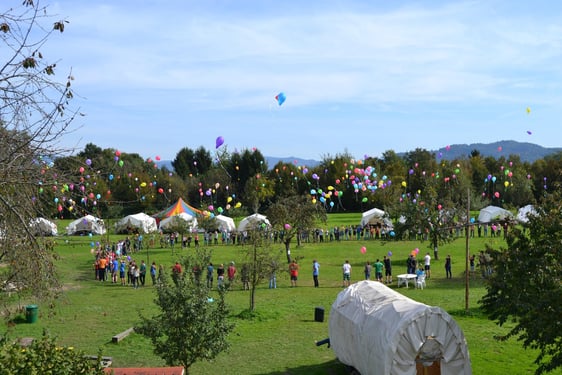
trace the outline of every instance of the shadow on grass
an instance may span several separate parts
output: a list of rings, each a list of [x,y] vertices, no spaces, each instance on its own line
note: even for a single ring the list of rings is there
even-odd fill
[[[278,371],[263,373],[258,374],[260,375],[345,375],[354,374],[353,369],[341,363],[337,360],[333,360],[321,364],[311,365],[307,365],[295,367],[288,367],[283,371]]]

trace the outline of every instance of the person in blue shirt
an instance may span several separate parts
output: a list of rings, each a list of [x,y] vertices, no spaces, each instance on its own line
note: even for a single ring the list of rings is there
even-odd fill
[[[316,259],[314,259],[313,262],[313,268],[312,266],[313,274],[314,286],[315,288],[319,287],[319,280],[318,282],[319,270],[320,266]]]

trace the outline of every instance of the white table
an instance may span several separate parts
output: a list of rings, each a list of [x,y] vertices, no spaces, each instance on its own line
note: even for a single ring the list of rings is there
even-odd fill
[[[414,280],[414,283],[417,276],[416,274],[402,274],[397,276],[397,286],[400,287],[401,285],[405,285],[407,287],[410,280]]]

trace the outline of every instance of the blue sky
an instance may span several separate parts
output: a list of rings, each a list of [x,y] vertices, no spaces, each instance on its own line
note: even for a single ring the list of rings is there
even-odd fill
[[[455,144],[512,140],[536,143],[546,147],[562,147],[562,63],[562,3],[547,1],[329,1],[255,1],[189,0],[155,1],[104,0],[88,1],[63,0],[50,2],[50,11],[69,21],[64,33],[49,40],[49,56],[58,59],[59,77],[72,68],[77,105],[86,115],[75,122],[77,129],[62,140],[62,144],[82,150],[86,143],[172,160],[181,148],[203,146],[214,152],[216,138],[223,135],[228,151],[257,147],[267,156],[319,159],[347,151],[359,159],[365,155],[380,156],[385,150],[408,151],[419,147],[431,150]],[[279,107],[274,98],[280,92],[286,93],[287,101]]]

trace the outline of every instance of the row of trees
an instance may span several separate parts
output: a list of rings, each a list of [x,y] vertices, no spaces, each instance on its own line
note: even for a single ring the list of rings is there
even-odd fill
[[[113,149],[104,149],[89,143],[82,152],[44,163],[37,196],[52,216],[69,217],[92,211],[102,217],[118,217],[142,211],[152,213],[162,209],[182,197],[192,205],[213,214],[228,213],[233,216],[267,210],[268,206],[287,196],[307,196],[310,200],[324,207],[328,212],[363,211],[373,207],[385,208],[390,211],[405,201],[422,198],[426,194],[431,195],[435,204],[444,207],[465,207],[469,197],[475,211],[489,204],[509,208],[515,208],[536,203],[546,194],[555,190],[561,183],[562,153],[557,153],[531,163],[521,161],[518,155],[496,158],[482,157],[476,149],[465,158],[454,160],[441,160],[433,153],[423,149],[417,149],[400,156],[393,151],[387,151],[379,158],[355,160],[348,154],[325,156],[319,166],[309,167],[281,162],[270,168],[259,149],[230,153],[225,149],[213,154],[201,146],[195,150],[187,148],[180,150],[172,163],[174,171],[157,167],[156,161]],[[64,183],[59,176],[67,176]]]

